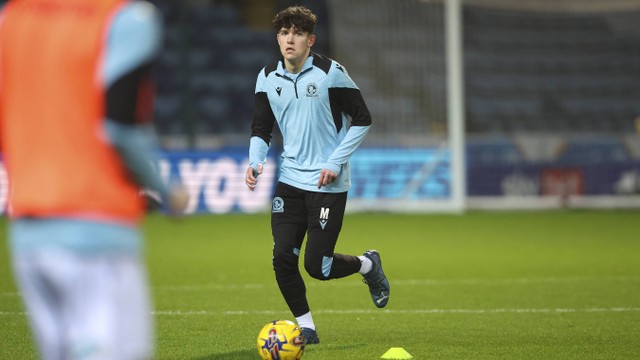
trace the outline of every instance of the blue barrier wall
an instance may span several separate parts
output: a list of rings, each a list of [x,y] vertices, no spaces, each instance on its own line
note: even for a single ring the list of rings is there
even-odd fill
[[[637,193],[640,189],[640,162],[630,160],[612,163],[569,162],[565,159],[555,162],[533,163],[502,161],[480,161],[471,156],[467,168],[468,196],[533,196],[569,194],[574,195],[609,195]],[[161,153],[159,167],[164,180],[183,182],[192,197],[186,213],[224,213],[235,212],[250,213],[269,209],[272,195],[277,179],[278,157],[270,154],[257,188],[251,193],[244,183],[244,175],[248,165],[248,150],[243,147],[232,147],[210,152],[194,151],[177,151]],[[450,182],[449,152],[441,149],[373,148],[362,148],[354,154],[351,162],[352,186],[348,196],[352,199],[373,200],[404,199],[409,200],[446,199],[451,195]],[[8,194],[8,185],[5,167],[0,162],[0,208],[5,210]]]

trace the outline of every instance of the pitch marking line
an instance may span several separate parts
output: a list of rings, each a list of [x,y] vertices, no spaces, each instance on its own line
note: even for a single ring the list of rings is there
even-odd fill
[[[607,282],[640,282],[640,276],[605,276],[599,277],[559,277],[525,278],[489,279],[448,279],[444,280],[436,279],[408,279],[392,280],[392,283],[397,286],[438,286],[461,285],[519,285],[542,284],[560,284],[586,282],[590,281]],[[271,283],[241,284],[206,284],[163,286],[157,286],[153,288],[154,290],[167,291],[191,291],[214,290],[228,291],[229,290],[262,290],[266,288],[275,288],[275,282]],[[342,282],[321,283],[313,282],[309,282],[306,286],[311,288],[316,287],[359,287],[363,285],[358,281],[346,281]],[[16,297],[20,295],[16,292],[5,292],[0,294],[0,297]]]
[[[603,276],[601,277],[568,277],[522,278],[492,279],[448,279],[444,280],[436,279],[407,279],[393,280],[393,284],[397,286],[438,286],[461,285],[519,285],[542,284],[560,284],[586,282],[590,281],[607,282],[640,282],[640,276]],[[262,290],[266,288],[274,288],[275,283],[257,283],[255,284],[206,284],[163,286],[159,286],[153,287],[154,290],[167,291],[192,291],[215,290],[227,291],[230,290]],[[308,288],[319,287],[359,287],[363,285],[358,281],[345,281],[339,282],[323,283],[311,282],[306,285]],[[14,292],[0,292],[0,297],[18,297],[20,293]]]
[[[505,313],[520,314],[542,314],[565,313],[609,313],[640,312],[640,307],[616,307],[612,308],[587,308],[583,309],[567,308],[557,308],[501,309],[432,309],[382,310],[366,309],[335,310],[333,309],[315,310],[314,313],[323,314],[355,315],[360,314],[416,315],[419,314],[501,314]],[[290,314],[286,311],[263,310],[247,311],[242,310],[234,311],[210,311],[206,310],[196,311],[168,310],[152,311],[152,315],[163,316],[229,316],[252,315],[273,315]],[[29,313],[23,311],[9,312],[0,311],[0,316],[24,316]]]
[[[640,282],[640,276],[603,276],[598,277],[534,278],[490,279],[450,279],[446,280],[430,279],[415,279],[393,280],[393,284],[401,286],[405,285],[410,286],[436,286],[459,285],[519,285],[542,284],[559,284],[576,283],[590,281],[613,282]],[[273,283],[266,284],[244,284],[240,285],[234,284],[209,284],[189,285],[167,286],[159,286],[154,288],[155,290],[178,291],[221,290],[261,290],[267,288],[274,287]],[[359,281],[345,281],[341,282],[321,283],[312,282],[308,283],[307,287],[333,286],[334,287],[348,287],[363,286]]]
[[[437,286],[460,285],[519,285],[542,284],[556,284],[575,283],[592,281],[607,282],[640,282],[640,277],[636,276],[605,276],[601,277],[571,277],[527,278],[489,279],[449,279],[445,280],[431,279],[409,279],[393,280],[393,285],[404,286]],[[273,283],[260,283],[256,284],[205,284],[169,286],[163,286],[155,287],[154,290],[175,291],[225,290],[261,290],[266,288],[275,287]],[[362,286],[361,282],[347,281],[342,282],[320,283],[309,282],[306,287],[318,287],[322,286],[339,287],[349,287]]]
[[[314,310],[314,313],[325,314],[338,314],[343,315],[352,314],[380,314],[401,315],[432,314],[489,314],[512,313],[517,314],[580,313],[609,313],[632,312],[640,312],[640,307],[633,307],[627,308],[618,307],[614,308],[597,308],[575,309],[568,308],[542,309],[436,309],[418,309],[396,310],[378,310],[368,309],[334,310],[330,309],[320,310]],[[194,316],[203,315],[207,316],[224,315],[228,316],[239,315],[273,315],[288,314],[288,311],[259,310],[253,311],[206,311],[158,311],[154,312],[155,315],[164,316]]]

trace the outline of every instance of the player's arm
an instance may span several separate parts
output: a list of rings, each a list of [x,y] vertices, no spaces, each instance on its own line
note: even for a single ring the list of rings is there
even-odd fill
[[[115,17],[108,35],[105,59],[102,71],[103,78],[107,87],[105,131],[110,142],[116,150],[135,181],[141,187],[158,193],[168,205],[170,210],[179,211],[186,205],[185,195],[180,191],[169,190],[162,180],[156,167],[158,150],[154,131],[151,124],[154,89],[151,77],[151,66],[160,51],[162,34],[161,16],[154,6],[146,2],[132,2],[124,7]]]
[[[254,190],[257,183],[257,178],[262,172],[270,144],[273,128],[276,120],[268,99],[267,93],[263,90],[264,72],[263,70],[258,77],[256,84],[253,119],[251,128],[252,130],[250,141],[249,154],[250,165],[246,172],[245,182],[250,189]]]
[[[329,90],[330,101],[337,105],[337,110],[341,113],[345,113],[351,117],[351,124],[345,137],[324,165],[323,168],[331,171],[338,175],[342,166],[349,160],[353,153],[363,141],[372,123],[372,119],[369,111],[360,91],[343,69],[344,68],[340,67],[333,70],[334,74],[333,86]]]

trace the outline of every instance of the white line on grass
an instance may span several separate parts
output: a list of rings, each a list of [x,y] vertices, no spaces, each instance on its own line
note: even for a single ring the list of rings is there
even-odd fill
[[[640,312],[640,307],[615,307],[613,308],[587,308],[583,309],[569,308],[549,308],[509,309],[505,308],[501,309],[395,309],[380,310],[370,309],[356,309],[338,310],[334,309],[314,310],[314,313],[321,314],[333,314],[344,315],[363,314],[392,315],[446,314],[499,314],[503,313],[522,314],[541,314],[564,313],[611,313],[634,312]],[[276,315],[289,314],[289,312],[284,310],[261,310],[245,311],[246,310],[228,311],[190,310],[191,311],[175,310],[162,310],[151,312],[155,315],[160,316],[230,316],[253,315]],[[0,311],[0,316],[24,316],[28,314],[27,312],[18,311],[14,312],[4,312]]]
[[[394,286],[437,286],[460,285],[518,285],[541,284],[558,284],[575,283],[591,281],[608,282],[640,282],[640,276],[601,276],[585,277],[559,277],[525,278],[486,279],[404,279],[392,280]],[[227,291],[230,290],[261,290],[275,286],[275,282],[268,283],[244,284],[202,284],[167,286],[156,286],[153,290],[168,291],[192,291],[215,290]],[[337,287],[353,287],[362,286],[361,282],[357,281],[337,281],[333,282],[309,282],[306,286],[311,288],[324,286]],[[16,292],[0,292],[0,297],[14,297],[20,295]]]
[[[542,284],[560,284],[586,282],[590,281],[607,282],[640,282],[640,276],[598,276],[590,277],[585,276],[581,277],[560,277],[526,278],[486,279],[407,279],[392,280],[394,285],[403,286],[437,286],[460,285],[519,285]],[[158,286],[153,290],[176,291],[226,290],[260,290],[275,286],[274,283],[258,283],[256,284],[203,284],[168,286]],[[363,286],[359,281],[338,281],[326,283],[308,282],[307,287],[331,286],[340,287],[348,287]]]
[[[561,284],[585,282],[591,281],[606,282],[640,282],[640,276],[598,276],[590,277],[584,276],[582,277],[554,277],[532,278],[479,279],[404,279],[392,280],[393,286],[437,286],[460,285],[519,285],[542,284]],[[215,290],[227,291],[230,290],[262,290],[266,288],[272,288],[276,287],[275,282],[248,284],[201,284],[166,286],[157,286],[153,288],[154,290],[167,291],[192,291]],[[309,288],[330,286],[328,287],[358,287],[363,285],[360,281],[333,281],[331,282],[309,282],[305,285]],[[12,297],[20,295],[15,292],[0,292],[0,297]]]
[[[325,314],[337,314],[341,315],[356,314],[386,314],[393,315],[442,314],[489,314],[512,313],[517,314],[580,313],[609,313],[632,312],[640,312],[640,307],[631,307],[627,308],[618,307],[614,308],[589,308],[583,309],[559,308],[537,309],[533,308],[529,309],[408,309],[404,310],[400,309],[394,310],[355,309],[343,310],[328,309],[320,310],[314,310],[314,313]],[[154,312],[155,315],[164,316],[218,316],[222,315],[226,316],[245,315],[273,315],[288,314],[288,311],[260,310],[247,311],[243,310],[233,311],[185,311],[158,311]]]
[[[20,311],[14,312],[8,312],[0,311],[0,316],[23,316],[27,315],[27,312],[18,312]]]

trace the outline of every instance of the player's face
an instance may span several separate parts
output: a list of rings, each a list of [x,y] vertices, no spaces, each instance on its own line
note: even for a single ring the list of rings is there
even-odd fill
[[[277,33],[277,39],[281,53],[284,59],[291,63],[295,64],[302,65],[310,53],[310,49],[313,45],[315,41],[315,35],[309,33],[292,27],[288,28],[283,28]]]

